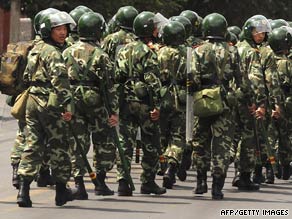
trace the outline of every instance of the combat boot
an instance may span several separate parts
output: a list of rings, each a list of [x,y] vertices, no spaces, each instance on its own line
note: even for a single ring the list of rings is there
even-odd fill
[[[106,172],[105,171],[101,171],[97,176],[97,178],[100,183],[100,185],[96,186],[95,189],[95,195],[99,195],[106,196],[114,195],[114,191],[109,189],[110,188],[106,185],[105,180],[106,176]]]
[[[206,171],[200,172],[202,171],[198,171],[197,174],[197,184],[196,188],[194,192],[196,194],[200,194],[207,193],[208,189],[207,184],[207,173]]]
[[[32,207],[32,202],[29,195],[30,185],[31,182],[26,179],[22,178],[20,178],[19,187],[19,191],[17,197],[17,203],[19,207]]]
[[[283,180],[288,180],[290,178],[291,174],[291,167],[288,163],[288,165],[283,165],[283,167],[282,171],[283,169],[282,174]]]
[[[255,191],[260,189],[260,188],[259,184],[253,183],[250,178],[251,177],[251,173],[249,172],[244,172],[240,174],[240,179],[238,183],[238,188],[239,190],[250,191]]]
[[[163,177],[163,187],[167,188],[168,189],[172,189],[172,188],[176,181],[175,176],[177,170],[176,165],[175,163],[170,163]]]
[[[68,202],[69,201],[74,201],[72,200],[76,199],[77,192],[76,190],[72,190],[69,188],[67,188],[65,183],[62,183],[56,182],[56,191],[55,202],[56,206],[62,206]]]
[[[265,182],[265,178],[262,173],[262,167],[261,165],[257,165],[256,164],[254,173],[253,178],[253,182],[257,184],[261,184],[261,183]]]
[[[221,176],[220,177],[216,176],[213,176],[212,189],[212,199],[215,200],[219,200],[223,199],[224,195],[222,192],[223,187],[224,185],[225,177]]]
[[[86,189],[84,183],[83,176],[78,176],[74,178],[76,190],[76,194],[75,199],[78,200],[88,200],[88,195],[86,191]]]
[[[274,173],[272,167],[270,163],[269,162],[266,166],[266,178],[265,183],[270,184],[274,184]]]
[[[128,183],[125,179],[120,179],[119,181],[118,192],[118,196],[132,196],[132,191]]]
[[[19,189],[19,185],[20,181],[19,183],[20,179],[18,174],[17,174],[19,163],[15,163],[17,164],[12,164],[12,170],[13,168],[12,177],[12,185],[17,189]]]
[[[36,180],[37,184],[38,187],[42,187],[51,186],[55,185],[55,183],[51,175],[50,176],[50,171],[49,169],[43,170],[41,169],[43,168],[41,168],[38,175]]]
[[[140,191],[141,194],[152,194],[150,193],[160,195],[166,193],[166,189],[164,187],[160,187],[154,182],[156,181],[149,181],[151,182],[143,183],[142,183]]]

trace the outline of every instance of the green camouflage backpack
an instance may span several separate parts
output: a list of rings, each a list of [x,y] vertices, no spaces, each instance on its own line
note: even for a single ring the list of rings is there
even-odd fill
[[[12,95],[16,95],[20,93],[24,90],[23,78],[23,74],[27,63],[27,57],[29,52],[34,45],[34,41],[21,41],[23,42],[12,43],[8,44],[7,48],[7,52],[4,53],[1,58],[0,84],[0,89],[3,94]]]

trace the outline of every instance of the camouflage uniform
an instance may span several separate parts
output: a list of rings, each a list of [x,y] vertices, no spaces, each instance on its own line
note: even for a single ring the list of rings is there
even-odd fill
[[[224,100],[224,110],[222,114],[204,118],[200,117],[197,124],[193,141],[194,150],[197,160],[197,168],[198,172],[207,172],[210,168],[210,160],[211,162],[211,171],[213,176],[225,178],[229,164],[230,154],[230,149],[233,137],[232,122],[232,104],[227,102],[227,98],[226,95],[228,91],[234,93],[229,85],[230,81],[235,79],[237,87],[241,81],[239,59],[237,51],[234,47],[226,47],[227,43],[219,42],[214,42],[214,43],[206,41],[205,43],[194,50],[194,59],[192,62],[192,69],[194,76],[195,89],[198,90],[218,85],[224,87],[225,93],[223,94]],[[228,49],[228,56],[222,77],[223,78],[221,82],[218,81],[219,74],[218,69],[214,69],[215,66],[222,66],[224,55],[226,49]],[[217,76],[213,74],[217,72]]]
[[[160,70],[160,80],[162,84],[161,93],[161,116],[160,114],[161,142],[164,139],[169,139],[162,146],[169,146],[163,150],[168,158],[168,163],[175,163],[177,167],[181,161],[182,151],[185,147],[185,116],[186,74],[186,46],[165,46],[158,51],[158,62]]]
[[[292,84],[291,77],[292,65],[291,60],[284,55],[276,55],[275,57],[277,64],[278,75],[278,79],[272,80],[275,85],[274,87],[278,88],[278,84],[281,89],[283,94],[281,98],[277,98],[281,100],[277,104],[283,108],[282,117],[275,121],[276,130],[273,126],[273,138],[274,136],[273,142],[278,141],[278,146],[277,150],[278,156],[279,161],[282,166],[289,166],[292,159],[292,152],[291,139],[292,141],[291,133],[292,121],[291,117],[290,112],[285,109],[285,105],[284,100],[289,97],[291,97],[291,88]],[[273,91],[272,95],[276,96],[274,90]]]
[[[103,82],[113,96],[111,104],[114,112],[117,112],[118,105],[117,102],[117,97],[115,94],[115,90],[112,86],[112,84],[107,84],[106,77],[111,78],[111,75],[113,68],[108,56],[96,45],[79,41],[64,51],[63,54],[68,71],[69,78],[71,83],[71,88],[74,98],[76,110],[74,122],[74,127],[75,134],[79,137],[79,141],[82,146],[85,153],[88,152],[90,145],[90,132],[92,132],[92,140],[96,150],[100,153],[95,154],[95,166],[99,172],[103,170],[106,172],[112,168],[114,163],[116,149],[109,134],[109,127],[107,123],[108,114],[102,101],[101,87]],[[83,160],[80,154],[76,153],[79,151],[74,148],[74,155],[72,160],[73,168],[73,176],[83,176],[86,172]],[[84,98],[89,97],[90,92],[93,92],[98,98],[97,102],[87,103]],[[87,73],[86,73],[87,64],[92,57],[92,63]],[[96,145],[101,142],[101,147],[96,148]],[[78,69],[76,69],[76,64],[78,65]]]
[[[18,180],[15,181],[15,177],[19,178],[15,174],[17,173],[19,162],[20,164],[21,156],[22,154],[26,144],[26,140],[27,130],[25,121],[20,121],[19,119],[18,124],[18,128],[16,138],[13,146],[11,150],[11,156],[10,156],[12,167],[13,165],[13,170],[17,172],[13,174],[13,185],[17,187],[18,187]],[[52,184],[52,182],[46,181],[50,179],[49,172],[50,172],[48,163],[49,159],[49,155],[47,150],[45,153],[43,162],[40,170],[40,174],[42,174],[42,176],[46,175],[45,177],[47,180],[43,183],[45,184],[47,183]],[[41,39],[39,35],[36,35],[35,39],[33,41],[33,45],[40,43]],[[42,186],[40,181],[40,185],[39,183],[38,186]],[[40,179],[40,178],[41,177],[37,178]]]
[[[236,45],[238,49],[241,60],[243,67],[243,76],[245,80],[249,85],[249,89],[245,91],[243,96],[239,98],[239,103],[237,108],[238,112],[240,127],[241,138],[241,142],[238,148],[236,158],[238,162],[237,166],[240,173],[250,173],[254,170],[255,164],[255,145],[256,145],[253,128],[253,117],[250,113],[248,109],[248,105],[254,103],[258,106],[265,105],[266,98],[264,80],[262,69],[260,61],[260,54],[255,44],[246,40],[243,40]],[[249,102],[251,99],[251,103]]]
[[[66,107],[71,98],[71,94],[65,66],[61,54],[61,48],[41,41],[31,50],[27,67],[24,76],[24,80],[30,83],[31,87],[26,112],[26,120],[28,133],[27,138],[27,144],[24,150],[19,167],[18,174],[27,181],[31,181],[40,168],[44,155],[47,143],[51,152],[50,163],[52,170],[52,174],[56,181],[61,183],[65,183],[69,180],[71,169],[70,159],[67,152],[69,148],[67,137],[67,123],[61,119],[62,106]],[[49,94],[56,93],[59,101],[52,110],[48,108],[48,104]]]
[[[159,139],[155,139],[157,130],[154,127],[154,122],[151,121],[149,117],[149,112],[152,110],[149,104],[149,97],[146,90],[148,86],[153,88],[156,108],[157,106],[157,96],[160,89],[160,82],[157,76],[158,70],[157,55],[144,43],[140,40],[128,44],[119,51],[117,55],[116,66],[116,78],[117,82],[122,84],[123,88],[120,95],[122,102],[120,108],[120,130],[122,145],[125,151],[125,155],[130,164],[132,159],[133,149],[136,139],[137,129],[139,125],[141,128],[141,132],[143,156],[141,164],[143,170],[141,174],[140,180],[145,183],[154,181],[158,166],[158,155]],[[118,175],[117,176],[118,180],[125,179],[125,174],[119,162],[117,166]],[[142,82],[142,93],[140,93],[140,98],[134,90],[134,85],[139,82]]]

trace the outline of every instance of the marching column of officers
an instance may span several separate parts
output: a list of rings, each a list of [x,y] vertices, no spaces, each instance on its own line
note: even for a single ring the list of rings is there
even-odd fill
[[[55,203],[58,207],[73,199],[84,200],[88,198],[83,178],[87,171],[81,152],[88,153],[92,141],[94,153],[93,162],[99,184],[95,188],[95,195],[111,195],[115,193],[105,184],[106,174],[117,163],[118,196],[132,196],[132,190],[125,170],[110,131],[112,127],[117,128],[129,171],[135,146],[138,127],[140,128],[143,156],[141,161],[142,171],[141,178],[141,194],[163,194],[176,183],[176,176],[183,182],[192,163],[197,172],[195,194],[208,193],[207,172],[211,171],[212,180],[212,199],[224,199],[222,191],[229,165],[234,161],[235,175],[232,184],[240,190],[259,190],[261,182],[274,183],[274,175],[285,180],[290,178],[292,116],[291,79],[292,69],[290,51],[292,43],[292,30],[287,22],[281,19],[269,20],[260,14],[247,19],[242,29],[236,26],[228,27],[227,21],[221,14],[215,13],[209,14],[203,19],[195,12],[187,10],[176,16],[167,19],[159,13],[155,14],[148,11],[139,12],[132,6],[121,7],[107,25],[102,15],[93,11],[85,6],[78,6],[69,13],[50,8],[41,11],[35,16],[34,23],[35,35],[34,46],[30,52],[23,80],[30,89],[25,121],[19,121],[19,128],[11,157],[13,169],[13,185],[19,189],[17,200],[19,207],[32,207],[29,192],[31,182],[36,179],[38,186],[56,185]],[[205,89],[219,87],[222,100],[222,111],[216,115],[186,117],[187,96]],[[193,141],[186,141],[186,123],[193,123]],[[162,188],[156,184],[155,179],[157,173],[164,176]],[[66,185],[72,175],[77,189],[71,189]],[[191,88],[187,90],[187,80]],[[264,166],[267,174],[262,174]]]

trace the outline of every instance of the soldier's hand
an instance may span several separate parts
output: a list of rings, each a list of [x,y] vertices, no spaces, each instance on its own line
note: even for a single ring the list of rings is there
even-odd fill
[[[257,119],[264,119],[266,110],[265,108],[261,106],[260,108],[259,106],[255,112],[255,115]]]
[[[256,111],[256,105],[254,103],[250,106],[248,106],[248,109],[251,115],[254,115]]]
[[[150,119],[153,121],[157,121],[159,119],[160,115],[160,111],[156,109],[152,110],[154,111],[150,111]]]
[[[67,121],[71,121],[72,117],[72,113],[67,111],[68,112],[65,112],[61,114],[63,119],[63,120]]]
[[[281,110],[279,106],[277,105],[275,105],[275,110],[272,110],[272,114],[271,117],[277,119],[279,119],[281,116]]]
[[[108,123],[110,127],[114,127],[118,125],[118,115],[116,114],[111,115],[108,119]]]

